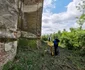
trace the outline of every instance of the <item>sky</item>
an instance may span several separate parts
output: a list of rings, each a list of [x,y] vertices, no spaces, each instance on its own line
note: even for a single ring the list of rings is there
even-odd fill
[[[55,31],[55,33],[59,31],[59,30],[62,31],[64,30],[62,29],[67,29],[65,30],[69,31],[69,28],[74,27],[75,28],[80,26],[75,22],[77,21],[76,17],[78,17],[82,14],[81,13],[80,11],[76,9],[76,7],[79,3],[81,0],[44,0],[44,4],[42,18],[42,35],[47,34],[54,33]],[[84,29],[85,25],[85,23],[83,26]]]

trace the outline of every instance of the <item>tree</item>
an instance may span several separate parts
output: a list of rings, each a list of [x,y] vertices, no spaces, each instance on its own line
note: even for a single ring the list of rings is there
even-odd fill
[[[75,32],[75,28],[70,28],[71,33],[72,32]]]
[[[66,32],[66,29],[63,29],[63,32]]]
[[[79,5],[75,7],[79,10],[80,10],[81,14],[82,13],[80,17],[78,17],[77,23],[79,24],[81,29],[82,29],[82,25],[84,24],[85,20],[85,0],[81,0],[81,3],[77,4]]]

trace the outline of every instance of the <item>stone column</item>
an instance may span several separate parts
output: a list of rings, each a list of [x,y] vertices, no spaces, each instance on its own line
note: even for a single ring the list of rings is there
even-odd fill
[[[16,1],[17,3],[17,0],[0,0],[0,70],[2,66],[10,60],[12,60],[16,54],[17,48],[17,41],[18,37],[17,24],[18,14],[17,7],[16,3],[17,5]]]

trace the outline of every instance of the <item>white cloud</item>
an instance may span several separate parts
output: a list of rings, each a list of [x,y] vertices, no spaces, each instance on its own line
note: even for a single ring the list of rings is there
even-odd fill
[[[51,0],[47,1],[49,0],[44,0],[44,12],[45,12],[49,13],[51,10],[51,8],[55,8],[55,1],[58,1],[56,0]]]
[[[46,0],[45,1],[44,7],[46,11],[43,12],[42,25],[42,34],[47,34],[57,32],[59,30],[63,31],[62,30],[64,29],[69,30],[70,27],[78,27],[78,24],[76,22],[76,18],[78,15],[79,17],[81,13],[76,9],[76,5],[78,5],[78,3],[82,0],[73,0],[73,2],[71,2],[65,7],[67,7],[67,11],[65,12],[60,13],[56,14],[58,13],[53,14],[51,10],[52,9],[50,9],[47,7],[53,6],[55,5],[52,5],[54,1],[57,1],[55,0],[48,0],[50,1]],[[84,28],[85,26],[85,25],[83,26]]]
[[[51,7],[51,6],[54,7],[53,3],[57,0],[51,0],[47,1],[49,0],[44,0],[44,8]]]

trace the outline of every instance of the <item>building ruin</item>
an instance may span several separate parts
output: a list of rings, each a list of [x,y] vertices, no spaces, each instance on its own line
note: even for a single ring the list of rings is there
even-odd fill
[[[17,50],[17,40],[21,37],[28,38],[37,39],[37,42],[38,44],[41,36],[41,30],[42,14],[43,4],[43,0],[0,0],[0,10],[1,8],[0,13],[0,69],[1,69],[3,65],[7,63],[9,60],[13,60],[14,56],[15,57]],[[39,44],[38,45],[39,47]]]

